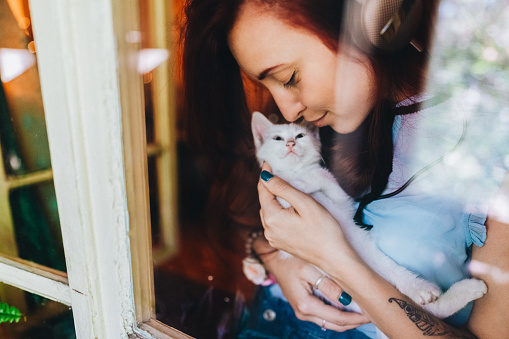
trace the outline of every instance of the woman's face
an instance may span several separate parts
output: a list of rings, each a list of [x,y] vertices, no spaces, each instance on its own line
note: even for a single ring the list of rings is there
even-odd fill
[[[241,9],[237,20],[229,35],[230,48],[241,69],[251,78],[261,82],[270,92],[284,117],[289,121],[294,121],[301,117],[319,127],[330,126],[338,133],[351,133],[365,120],[373,105],[374,80],[372,70],[366,57],[352,50],[347,51],[343,48],[339,53],[330,50],[317,36],[306,30],[294,27],[280,19],[266,6],[262,6],[248,1]]]

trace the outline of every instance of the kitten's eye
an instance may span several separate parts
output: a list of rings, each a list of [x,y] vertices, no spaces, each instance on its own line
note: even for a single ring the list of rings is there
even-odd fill
[[[282,137],[278,136],[274,136],[273,139],[274,140],[279,141],[283,140]]]
[[[306,135],[304,133],[300,133],[296,136],[297,140],[298,138],[302,138]]]

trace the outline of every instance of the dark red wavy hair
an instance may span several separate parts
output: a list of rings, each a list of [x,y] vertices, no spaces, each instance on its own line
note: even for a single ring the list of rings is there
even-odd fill
[[[227,38],[241,6],[247,1],[255,1],[266,6],[271,6],[277,15],[291,25],[304,28],[315,34],[329,49],[338,50],[345,1],[333,0],[188,0],[185,9],[186,18],[182,33],[183,49],[182,53],[184,108],[188,141],[197,147],[208,160],[215,180],[231,187],[223,189],[221,198],[229,207],[235,204],[246,207],[252,203],[256,208],[245,211],[257,210],[256,187],[258,168],[254,158],[250,126],[250,114],[247,104],[243,76],[229,48]],[[394,119],[391,109],[395,103],[395,98],[410,97],[421,92],[425,83],[425,75],[427,63],[427,52],[418,52],[409,44],[398,52],[387,55],[374,51],[369,56],[377,83],[376,104],[365,123],[366,129],[361,150],[351,169],[353,185],[347,191],[356,198],[366,192],[370,192],[364,203],[381,194],[387,184],[388,177],[392,169],[393,146],[392,141],[392,126]],[[433,21],[438,1],[428,0],[422,2],[424,7],[422,22],[415,37],[426,51],[431,42]],[[334,173],[334,151],[330,151],[329,164]],[[328,133],[330,139],[335,133]],[[230,213],[235,213],[230,207]]]

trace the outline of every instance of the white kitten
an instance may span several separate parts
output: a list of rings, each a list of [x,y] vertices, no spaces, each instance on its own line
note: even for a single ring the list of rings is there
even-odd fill
[[[252,128],[258,159],[261,165],[265,161],[271,165],[273,173],[283,179],[296,188],[310,195],[327,209],[339,222],[345,235],[353,247],[369,266],[403,293],[432,314],[439,318],[445,318],[457,312],[471,301],[481,297],[486,293],[487,287],[483,281],[476,279],[464,279],[451,286],[448,291],[442,294],[438,286],[421,278],[412,272],[396,263],[378,249],[369,232],[358,227],[353,220],[354,212],[354,203],[351,197],[343,191],[331,173],[321,166],[320,142],[317,129],[294,124],[279,125],[273,124],[261,113],[255,112],[252,117]],[[290,206],[285,200],[277,198],[284,208]],[[282,256],[289,256],[289,253],[282,252]]]

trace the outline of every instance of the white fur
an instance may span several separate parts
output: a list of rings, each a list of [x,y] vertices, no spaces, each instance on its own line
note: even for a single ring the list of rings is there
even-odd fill
[[[274,173],[296,188],[310,195],[327,209],[338,221],[352,246],[369,266],[404,294],[432,314],[439,318],[445,318],[457,312],[471,301],[481,297],[486,293],[487,287],[483,281],[476,279],[465,279],[456,283],[442,294],[440,288],[434,284],[423,279],[414,273],[399,265],[379,250],[375,243],[371,238],[369,232],[358,227],[353,220],[354,210],[353,201],[341,188],[331,173],[320,165],[320,142],[316,131],[295,124],[281,125],[273,125],[262,113],[254,112],[252,119],[252,128],[258,159],[261,165],[265,160],[270,164]],[[293,153],[289,154],[286,144],[290,141],[295,142]],[[291,206],[285,201],[278,198],[283,207]],[[283,140],[274,140],[278,136]],[[304,136],[296,138],[299,134]]]

